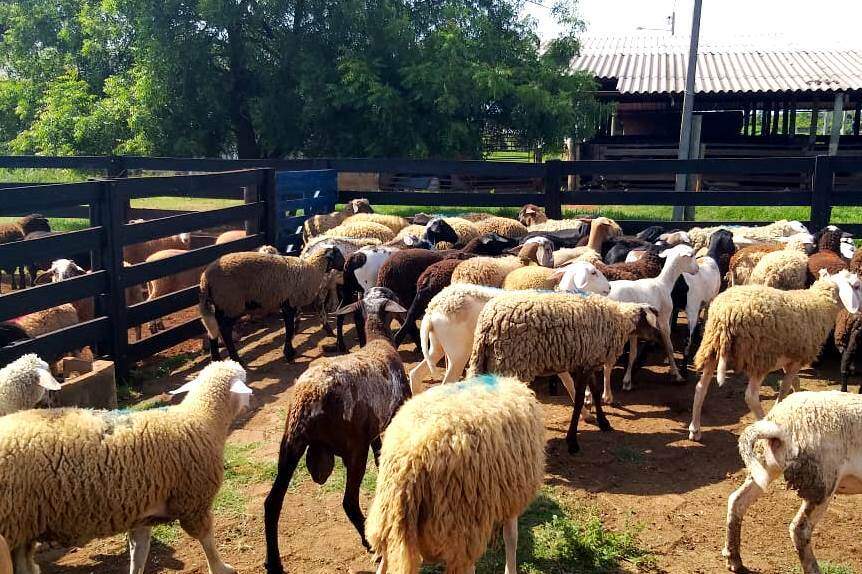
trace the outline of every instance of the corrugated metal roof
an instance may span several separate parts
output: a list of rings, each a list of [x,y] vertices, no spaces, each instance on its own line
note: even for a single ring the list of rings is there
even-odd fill
[[[862,90],[862,48],[822,48],[796,47],[765,38],[722,44],[702,42],[699,48],[696,91],[702,93]],[[627,37],[586,37],[582,42],[581,55],[573,61],[572,69],[590,71],[600,79],[617,79],[617,90],[625,94],[652,93],[682,93],[684,89],[688,47],[688,38],[644,36],[635,35]]]

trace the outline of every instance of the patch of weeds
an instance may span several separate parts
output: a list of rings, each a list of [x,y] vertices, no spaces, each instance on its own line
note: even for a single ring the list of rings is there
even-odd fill
[[[621,445],[610,450],[611,452],[617,460],[618,462],[639,464],[643,462],[644,458],[643,452],[638,449],[625,445]]]
[[[260,461],[253,459],[250,455],[259,447],[259,443],[246,443],[244,444],[226,444],[224,456],[225,471],[222,486],[214,501],[213,506],[214,511],[219,514],[237,517],[245,515],[247,504],[247,498],[242,488],[252,484],[272,482],[277,474],[277,464],[270,461]]]
[[[155,397],[139,402],[133,404],[126,408],[127,411],[134,412],[139,412],[168,406],[172,401],[168,398],[159,395],[159,397]]]
[[[128,385],[133,388],[141,388],[144,383],[162,378],[167,376],[172,372],[184,366],[194,360],[194,355],[190,353],[182,353],[165,358],[157,364],[137,369],[130,369]]]
[[[152,538],[157,541],[167,546],[172,546],[179,541],[182,532],[180,527],[176,522],[172,523],[156,525],[152,530]]]
[[[819,562],[819,563],[822,574],[855,574],[855,570],[850,566],[825,561]],[[801,569],[797,568],[796,572],[801,572]]]
[[[552,489],[544,488],[519,519],[518,563],[520,572],[535,574],[604,573],[619,571],[620,564],[625,562],[641,570],[654,569],[655,559],[649,552],[639,546],[637,539],[639,529],[626,527],[621,533],[606,529],[594,510],[574,508],[562,501]],[[497,574],[505,569],[505,548],[500,533],[496,533],[487,551],[477,565],[477,574]],[[422,568],[422,574],[438,574],[445,571],[440,565]]]
[[[332,473],[327,482],[320,488],[324,492],[343,492],[346,486],[346,469],[341,459],[336,456],[335,465]],[[374,462],[373,453],[369,452],[366,468],[366,472],[361,483],[361,489],[368,493],[373,494],[376,488],[377,474],[377,468]]]

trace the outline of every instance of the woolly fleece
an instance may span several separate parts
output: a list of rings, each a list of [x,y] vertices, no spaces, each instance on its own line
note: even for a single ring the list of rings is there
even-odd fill
[[[764,255],[753,269],[748,280],[748,284],[755,285],[761,285],[783,290],[805,289],[807,283],[808,263],[808,256],[803,252],[788,250],[778,250]]]
[[[489,216],[489,217],[473,222],[481,235],[489,233],[496,233],[501,236],[513,239],[517,239],[527,235],[528,231],[526,227],[516,220],[508,218],[496,216]]]
[[[346,221],[340,225],[325,232],[323,235],[327,237],[354,239],[363,239],[372,238],[384,242],[390,241],[394,239],[396,234],[388,226],[372,221],[358,221],[354,222]]]

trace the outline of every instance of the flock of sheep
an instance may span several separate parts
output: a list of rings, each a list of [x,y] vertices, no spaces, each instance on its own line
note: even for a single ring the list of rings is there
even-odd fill
[[[212,364],[174,393],[188,393],[179,405],[140,413],[34,409],[46,392],[59,387],[46,362],[30,354],[0,370],[0,549],[0,574],[4,574],[3,539],[9,544],[16,574],[37,574],[34,558],[37,542],[76,543],[127,531],[132,574],[144,572],[153,525],[174,519],[202,545],[211,574],[235,572],[220,559],[212,535],[211,503],[222,481],[224,445],[233,420],[247,405],[251,390],[232,333],[242,316],[280,313],[285,324],[284,358],[294,359],[293,339],[299,313],[312,313],[336,336],[338,355],[315,360],[294,383],[279,454],[278,473],[265,504],[266,572],[282,574],[278,523],[287,488],[302,457],[314,481],[325,483],[340,456],[347,474],[342,506],[364,545],[379,558],[378,573],[417,573],[423,561],[443,563],[451,573],[472,573],[496,528],[502,526],[507,574],[516,574],[517,520],[544,481],[545,428],[541,406],[527,385],[538,377],[557,375],[574,403],[567,441],[570,454],[580,451],[577,432],[581,418],[612,430],[601,405],[614,402],[610,372],[625,355],[623,390],[630,390],[645,345],[658,345],[676,383],[690,360],[701,375],[694,392],[690,439],[701,440],[701,408],[714,375],[721,386],[730,370],[749,377],[745,400],[758,421],[743,431],[738,444],[750,476],[729,498],[725,554],[730,571],[744,571],[740,555],[741,521],[748,508],[781,474],[804,501],[790,529],[805,574],[820,572],[811,547],[812,532],[833,494],[862,493],[862,395],[839,392],[798,392],[798,371],[816,360],[831,334],[841,357],[842,391],[846,391],[862,329],[861,253],[854,253],[852,238],[833,226],[811,234],[801,223],[783,220],[761,227],[694,228],[688,232],[651,227],[631,237],[609,218],[550,220],[536,205],[523,206],[517,220],[477,213],[454,217],[377,215],[367,200],[353,200],[340,212],[311,217],[304,226],[305,246],[299,257],[285,257],[272,248],[229,254],[167,286],[171,291],[200,282],[200,315],[208,334]],[[379,468],[376,493],[366,521],[358,500],[369,451]],[[759,389],[767,373],[784,370],[777,404],[767,415],[759,402]],[[680,309],[686,312],[688,337],[682,353],[683,370],[677,365],[671,336]],[[397,348],[410,337],[423,357],[408,374]],[[60,281],[84,269],[62,259],[50,265],[50,280]],[[342,325],[352,316],[359,347],[348,353]],[[220,361],[221,343],[232,360]],[[432,376],[443,383],[426,388]]]

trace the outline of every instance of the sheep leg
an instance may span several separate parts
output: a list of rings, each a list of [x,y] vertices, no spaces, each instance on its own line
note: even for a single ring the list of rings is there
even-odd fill
[[[382,441],[379,436],[371,441],[371,447],[375,463],[375,466],[379,468],[380,464],[379,460],[382,447]]]
[[[217,315],[218,326],[226,349],[230,358],[238,363],[242,364],[237,351],[233,337],[233,328],[236,320],[232,318]]]
[[[805,500],[790,525],[790,535],[798,554],[801,563],[803,574],[820,574],[820,570],[811,545],[811,538],[816,525],[826,512],[831,497],[826,497],[823,501],[818,503],[809,500]]]
[[[505,574],[517,574],[517,562],[516,558],[518,535],[518,517],[513,517],[504,523],[503,528],[503,536],[505,547],[506,563],[505,570]]]
[[[576,393],[574,380],[569,372],[562,372],[557,375],[562,382],[574,404],[576,403]],[[589,412],[589,407],[586,401],[586,391],[585,392],[585,396],[584,405],[581,411],[581,416],[585,422],[593,422],[593,419]],[[589,391],[588,387],[587,391]]]
[[[376,569],[376,574],[387,574],[388,570],[387,558],[386,558],[385,554],[384,554],[381,559],[380,563],[377,570]]]
[[[740,551],[742,521],[748,509],[764,492],[749,476],[742,486],[731,494],[728,500],[728,504],[726,524],[726,542],[722,554],[726,559],[726,567],[733,572],[745,572]]]
[[[14,570],[15,574],[40,574],[40,569],[35,561],[35,550],[36,546],[34,542],[24,544],[16,548],[12,552],[12,556],[14,564]]]
[[[421,360],[416,366],[412,368],[408,374],[408,376],[410,383],[411,393],[414,397],[419,394],[424,390],[424,386],[423,382],[432,374],[425,360]]]
[[[611,383],[611,379],[613,367],[613,363],[606,363],[603,367],[603,387],[602,402],[609,405],[613,404],[614,400],[612,387]]]
[[[231,566],[223,562],[219,555],[212,531],[213,517],[211,511],[208,509],[199,514],[185,516],[180,519],[180,525],[187,534],[199,541],[204,552],[210,574],[236,574],[236,570]]]
[[[285,303],[281,307],[285,329],[284,356],[285,360],[290,361],[295,357],[296,353],[292,343],[295,331],[295,320],[297,316],[296,309]]]
[[[692,409],[692,420],[689,426],[689,439],[693,441],[699,441],[701,437],[701,413],[703,404],[714,374],[716,366],[715,362],[709,362],[704,365],[704,369],[696,386]]]
[[[632,373],[638,352],[637,335],[632,335],[629,339],[629,348],[627,368],[623,378],[623,384],[622,388],[624,391],[628,391],[632,390]]]
[[[270,492],[264,501],[265,521],[266,556],[265,566],[267,574],[283,574],[284,570],[280,556],[278,536],[278,526],[283,503],[290,481],[301,458],[307,449],[305,444],[300,445],[290,444],[286,436],[282,440],[280,448],[277,474]]]
[[[684,382],[685,380],[679,371],[675,362],[673,345],[670,336],[670,327],[666,325],[663,329],[659,329],[667,357],[671,373],[676,382]]]
[[[456,348],[447,358],[447,368],[442,381],[444,384],[456,382],[461,376],[470,358],[471,347],[465,348]]]
[[[566,438],[569,453],[574,454],[579,453],[580,449],[577,437],[580,414],[583,409],[586,387],[587,386],[581,375],[578,380],[575,395],[575,404]]]
[[[781,381],[777,403],[783,400],[791,389],[798,390],[798,373],[801,367],[800,365],[792,364],[784,367],[785,374]]]
[[[745,393],[745,399],[747,404],[758,421],[765,417],[765,413],[759,399],[759,394],[762,383],[766,375],[755,376],[751,375]]]
[[[857,331],[853,331],[847,346],[842,354],[840,371],[841,375],[841,392],[847,392],[848,388],[847,387],[851,365],[853,364],[855,357],[859,333]],[[862,390],[862,386],[860,386],[860,390]]]
[[[128,537],[130,556],[130,574],[143,574],[149,554],[151,541],[151,527],[147,526],[143,526],[134,529],[128,532]]]
[[[365,519],[359,503],[359,494],[361,483],[366,471],[368,447],[364,447],[345,459],[347,479],[342,505],[347,516],[358,532],[363,546],[370,552],[371,548],[365,536]]]
[[[591,370],[588,376],[588,384],[594,397],[594,405],[597,423],[600,429],[604,432],[608,432],[613,430],[603,410],[601,395],[600,396],[601,385],[593,370]]]
[[[699,302],[698,305],[687,305],[685,309],[688,323],[688,339],[684,350],[682,364],[682,368],[686,369],[691,357],[692,351],[692,346],[695,339],[695,335],[698,324],[700,307]]]

